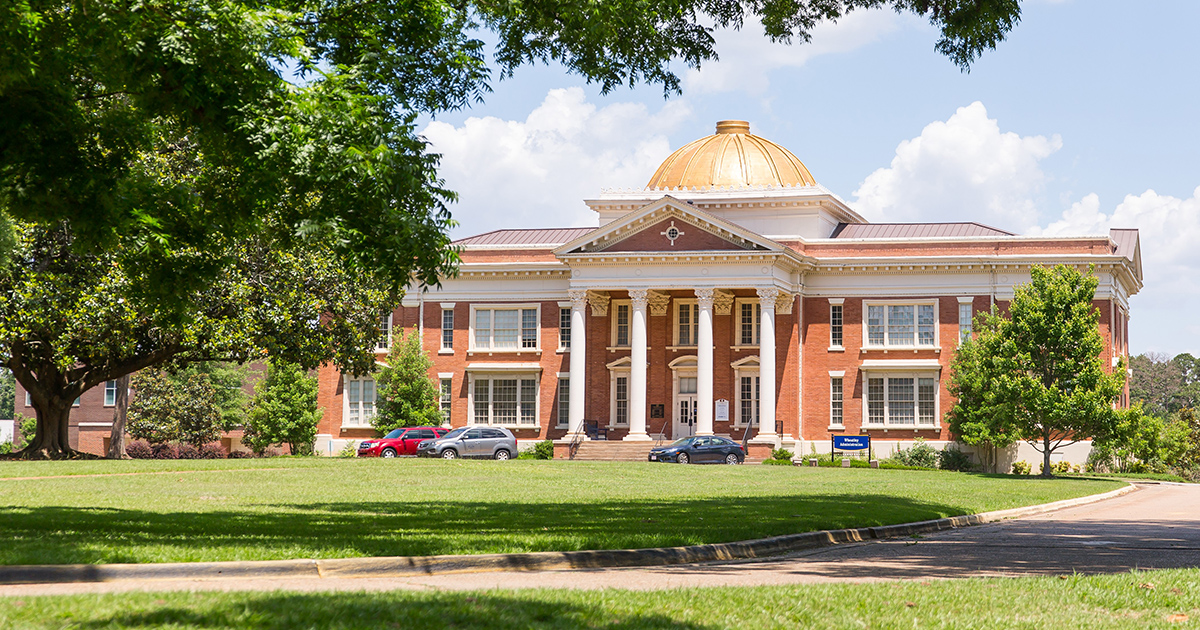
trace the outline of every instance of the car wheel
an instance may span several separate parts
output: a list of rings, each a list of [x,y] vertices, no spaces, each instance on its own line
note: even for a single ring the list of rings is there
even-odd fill
[[[451,448],[447,448],[441,454],[442,459],[450,460],[457,459],[458,455],[457,451]]]
[[[384,449],[381,454],[381,457],[386,458],[394,458],[398,455],[395,449],[389,447]]]
[[[494,455],[494,459],[502,461],[510,460],[510,452],[505,449],[498,449]]]
[[[690,458],[687,453],[679,453],[677,457],[677,462],[681,464],[690,464]]]
[[[728,465],[734,465],[740,463],[737,454],[731,453],[726,455],[725,462]]]

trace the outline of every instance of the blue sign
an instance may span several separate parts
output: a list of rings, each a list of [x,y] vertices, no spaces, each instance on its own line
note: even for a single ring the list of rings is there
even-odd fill
[[[833,438],[833,448],[839,450],[859,450],[868,449],[870,445],[870,436],[865,436],[834,435]]]

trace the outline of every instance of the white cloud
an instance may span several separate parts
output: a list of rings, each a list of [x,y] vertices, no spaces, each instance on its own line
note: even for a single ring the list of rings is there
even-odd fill
[[[685,92],[702,94],[738,91],[761,96],[769,87],[771,72],[778,69],[801,67],[816,56],[851,51],[878,40],[882,36],[897,29],[904,18],[893,12],[882,10],[854,11],[837,22],[824,22],[815,27],[810,43],[795,41],[791,44],[773,43],[763,32],[761,23],[756,20],[747,22],[740,30],[722,29],[713,32],[720,61],[704,63],[699,70],[689,69],[684,76]]]
[[[1046,178],[1038,163],[1062,147],[1060,136],[1023,136],[1010,132],[1001,132],[997,121],[988,117],[986,107],[978,101],[957,110],[949,119],[928,124],[918,137],[900,142],[890,166],[871,173],[854,192],[856,209],[873,221],[978,221],[1010,229],[1023,227],[1038,222],[1037,197]]]
[[[671,150],[666,135],[691,114],[685,102],[671,102],[653,114],[641,103],[617,103],[600,108],[588,102],[582,88],[551,89],[543,101],[524,121],[504,120],[495,117],[469,118],[459,127],[435,120],[421,132],[442,156],[440,173],[449,188],[460,193],[459,202],[452,207],[453,216],[462,224],[455,236],[464,236],[502,228],[596,225],[596,217],[581,201],[600,192],[603,187],[641,187]]]

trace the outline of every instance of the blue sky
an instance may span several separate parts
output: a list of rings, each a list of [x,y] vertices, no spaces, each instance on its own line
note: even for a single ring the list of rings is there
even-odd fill
[[[1200,40],[1193,31],[1200,20],[1200,2],[1167,0],[1146,4],[1098,0],[1026,0],[1021,23],[1001,45],[964,73],[932,50],[938,32],[919,18],[887,12],[860,13],[819,29],[810,45],[771,45],[756,27],[716,34],[721,61],[696,72],[680,67],[685,92],[666,101],[656,85],[618,90],[606,95],[556,66],[525,67],[514,78],[500,82],[484,104],[422,123],[423,131],[443,157],[443,177],[462,197],[454,209],[460,237],[502,227],[538,227],[595,224],[581,201],[605,187],[641,187],[669,151],[711,132],[716,119],[749,119],[754,132],[791,149],[822,183],[872,220],[924,221],[974,220],[1024,234],[1106,233],[1108,226],[1141,228],[1147,287],[1132,300],[1132,351],[1200,352],[1200,189]]]

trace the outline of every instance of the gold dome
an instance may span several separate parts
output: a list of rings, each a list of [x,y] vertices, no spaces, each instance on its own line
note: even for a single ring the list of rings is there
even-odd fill
[[[804,164],[788,150],[770,141],[750,133],[749,123],[745,121],[726,120],[717,122],[715,134],[692,142],[678,149],[663,162],[647,185],[649,189],[663,188],[706,189],[769,186],[814,186],[816,182]]]

